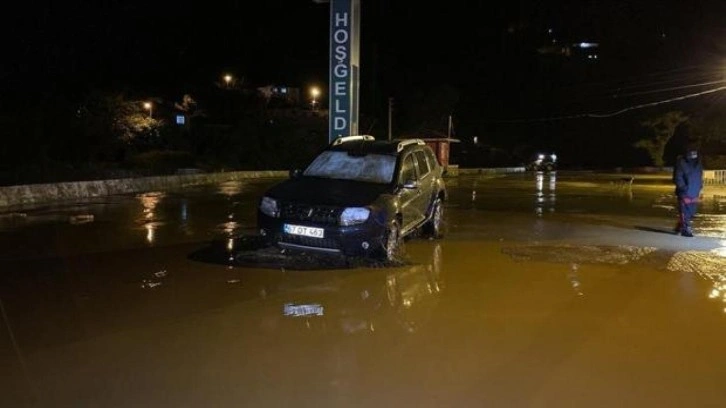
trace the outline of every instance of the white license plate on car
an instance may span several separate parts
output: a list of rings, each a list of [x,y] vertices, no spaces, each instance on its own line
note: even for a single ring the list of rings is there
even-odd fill
[[[303,236],[318,238],[324,238],[324,229],[311,227],[288,224],[284,224],[284,231],[289,234]]]

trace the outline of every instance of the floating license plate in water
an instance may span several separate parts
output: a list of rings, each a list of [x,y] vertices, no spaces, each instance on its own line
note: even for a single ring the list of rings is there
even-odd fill
[[[284,224],[284,231],[289,234],[303,236],[318,238],[324,238],[324,229],[320,228],[309,227],[289,224]]]
[[[284,305],[283,310],[284,316],[308,316],[313,315],[322,316],[324,312],[323,306],[318,304],[300,304],[298,305],[289,303]]]

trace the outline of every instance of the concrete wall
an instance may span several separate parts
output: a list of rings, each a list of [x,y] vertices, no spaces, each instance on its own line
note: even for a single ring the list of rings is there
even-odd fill
[[[117,194],[122,194],[174,189],[190,185],[212,184],[229,181],[259,178],[283,178],[288,176],[288,171],[241,171],[237,172],[211,173],[185,173],[167,176],[121,179],[26,185],[0,187],[0,208],[32,204],[47,203],[57,201],[82,199]],[[524,167],[482,168],[460,168],[455,165],[449,165],[447,177],[453,178],[459,175],[494,174],[517,173],[526,171]],[[656,173],[670,174],[673,170],[669,168],[640,168],[628,170],[643,174]],[[708,185],[726,184],[726,171],[722,171],[724,174],[722,182],[713,182],[709,176],[705,177]],[[623,172],[623,169],[616,169],[616,172]]]
[[[24,185],[0,187],[0,208],[57,201],[82,199],[117,194],[121,194],[173,189],[189,185],[211,184],[223,182],[256,178],[275,178],[286,177],[289,173],[285,171],[245,171],[237,172],[186,174],[165,176],[106,180]]]

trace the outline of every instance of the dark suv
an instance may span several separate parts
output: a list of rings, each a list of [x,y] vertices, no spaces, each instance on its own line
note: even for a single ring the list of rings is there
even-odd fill
[[[339,137],[323,150],[304,171],[292,170],[288,179],[270,188],[260,200],[257,219],[260,234],[272,244],[282,248],[337,253],[347,256],[370,256],[391,260],[396,257],[401,239],[415,232],[434,238],[442,237],[443,202],[447,197],[442,168],[431,149],[420,139],[408,139],[388,141],[377,141],[371,136]]]

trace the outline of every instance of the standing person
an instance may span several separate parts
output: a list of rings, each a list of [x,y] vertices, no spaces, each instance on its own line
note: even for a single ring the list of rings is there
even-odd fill
[[[673,181],[676,187],[675,192],[678,202],[678,209],[679,217],[675,232],[685,237],[693,237],[693,234],[691,222],[696,213],[698,201],[703,185],[703,167],[696,147],[691,145],[686,150],[685,155],[678,157],[673,171]]]

